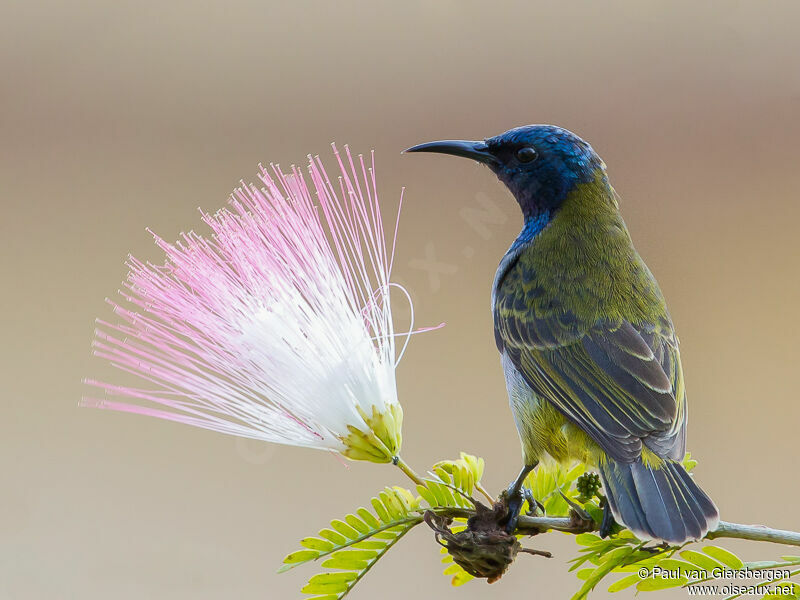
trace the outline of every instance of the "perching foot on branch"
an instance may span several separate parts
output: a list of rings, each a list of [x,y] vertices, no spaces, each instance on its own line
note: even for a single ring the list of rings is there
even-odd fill
[[[509,508],[507,494],[503,493],[498,501],[490,508],[478,501],[474,501],[476,513],[468,519],[466,529],[456,533],[451,532],[452,518],[438,515],[429,510],[424,513],[424,521],[434,530],[437,542],[444,546],[457,564],[474,577],[487,579],[489,584],[499,580],[513,562],[519,552],[548,557],[552,556],[549,552],[523,548],[515,535],[506,531]]]
[[[536,464],[532,464],[524,466],[517,477],[501,495],[501,501],[505,501],[507,508],[507,516],[503,522],[506,532],[510,534],[516,530],[518,521],[522,506],[525,500],[529,498],[529,505],[533,511],[538,506],[544,509],[539,502],[535,500],[531,491],[524,488],[524,481],[528,474],[535,468]]]
[[[522,493],[525,500],[527,500],[529,506],[528,515],[529,516],[545,515],[545,507],[539,500],[535,498],[530,488],[525,487],[522,489]]]

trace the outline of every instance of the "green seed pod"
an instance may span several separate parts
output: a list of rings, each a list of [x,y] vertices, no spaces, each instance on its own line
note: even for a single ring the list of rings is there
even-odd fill
[[[596,473],[585,473],[579,477],[576,483],[576,488],[580,495],[579,500],[585,503],[592,499],[599,491],[602,485],[599,475]]]

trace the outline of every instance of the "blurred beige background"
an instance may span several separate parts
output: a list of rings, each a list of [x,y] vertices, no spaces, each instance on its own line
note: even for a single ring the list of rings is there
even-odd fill
[[[663,286],[681,336],[691,404],[690,448],[701,461],[696,474],[729,520],[798,529],[797,403],[800,185],[800,43],[796,2],[543,3],[433,2],[259,2],[5,2],[0,10],[0,165],[2,313],[0,452],[0,599],[281,599],[294,597],[312,568],[275,576],[280,560],[303,537],[402,477],[388,467],[353,463],[348,470],[324,453],[263,445],[147,418],[77,408],[83,376],[114,377],[113,372],[88,354],[95,316],[110,316],[105,302],[125,276],[125,255],[159,259],[145,226],[170,239],[200,223],[196,208],[217,209],[240,178],[253,178],[259,161],[303,162],[307,152],[326,154],[331,140],[377,154],[380,184],[389,215],[407,186],[395,276],[412,289],[420,324],[448,323],[446,329],[415,338],[398,374],[406,416],[404,456],[420,469],[465,449],[487,458],[487,486],[499,491],[519,468],[519,451],[491,332],[489,290],[496,264],[521,225],[516,206],[489,172],[465,161],[434,156],[400,156],[402,148],[441,137],[481,138],[530,122],[557,123],[584,135],[605,158],[635,242]],[[571,538],[553,533],[536,542],[558,555],[552,561],[524,556],[500,583],[452,589],[441,571],[431,534],[420,526],[368,576],[352,598],[565,598],[578,586],[564,563],[576,550]],[[747,558],[777,558],[782,548],[730,543]],[[464,218],[464,209],[490,208],[483,220]]]

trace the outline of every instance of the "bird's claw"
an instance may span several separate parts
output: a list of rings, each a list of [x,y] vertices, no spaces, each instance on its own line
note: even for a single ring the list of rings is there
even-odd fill
[[[661,554],[672,547],[666,542],[662,542],[651,546],[644,546],[638,549],[642,551],[652,554]]]
[[[522,490],[523,498],[528,501],[529,508],[527,512],[528,516],[534,516],[538,514],[538,513],[545,514],[545,509],[544,505],[535,498],[530,488],[524,487]]]
[[[517,488],[513,484],[504,493],[507,503],[507,515],[504,527],[505,531],[510,534],[516,530],[523,503],[527,500],[529,505],[528,516],[536,515],[540,511],[544,514],[544,507],[533,495],[530,489],[526,487]]]
[[[507,508],[507,515],[506,522],[504,527],[506,532],[510,534],[516,529],[521,509],[524,502],[524,498],[522,490],[514,490],[510,489],[506,492]]]

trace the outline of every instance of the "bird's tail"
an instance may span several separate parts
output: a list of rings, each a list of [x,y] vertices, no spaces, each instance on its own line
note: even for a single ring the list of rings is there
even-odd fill
[[[656,469],[642,463],[640,458],[636,463],[625,463],[609,460],[599,466],[608,500],[614,517],[641,538],[679,544],[689,540],[701,539],[709,530],[715,529],[719,521],[718,509],[710,498],[694,481],[680,463],[668,460]]]

